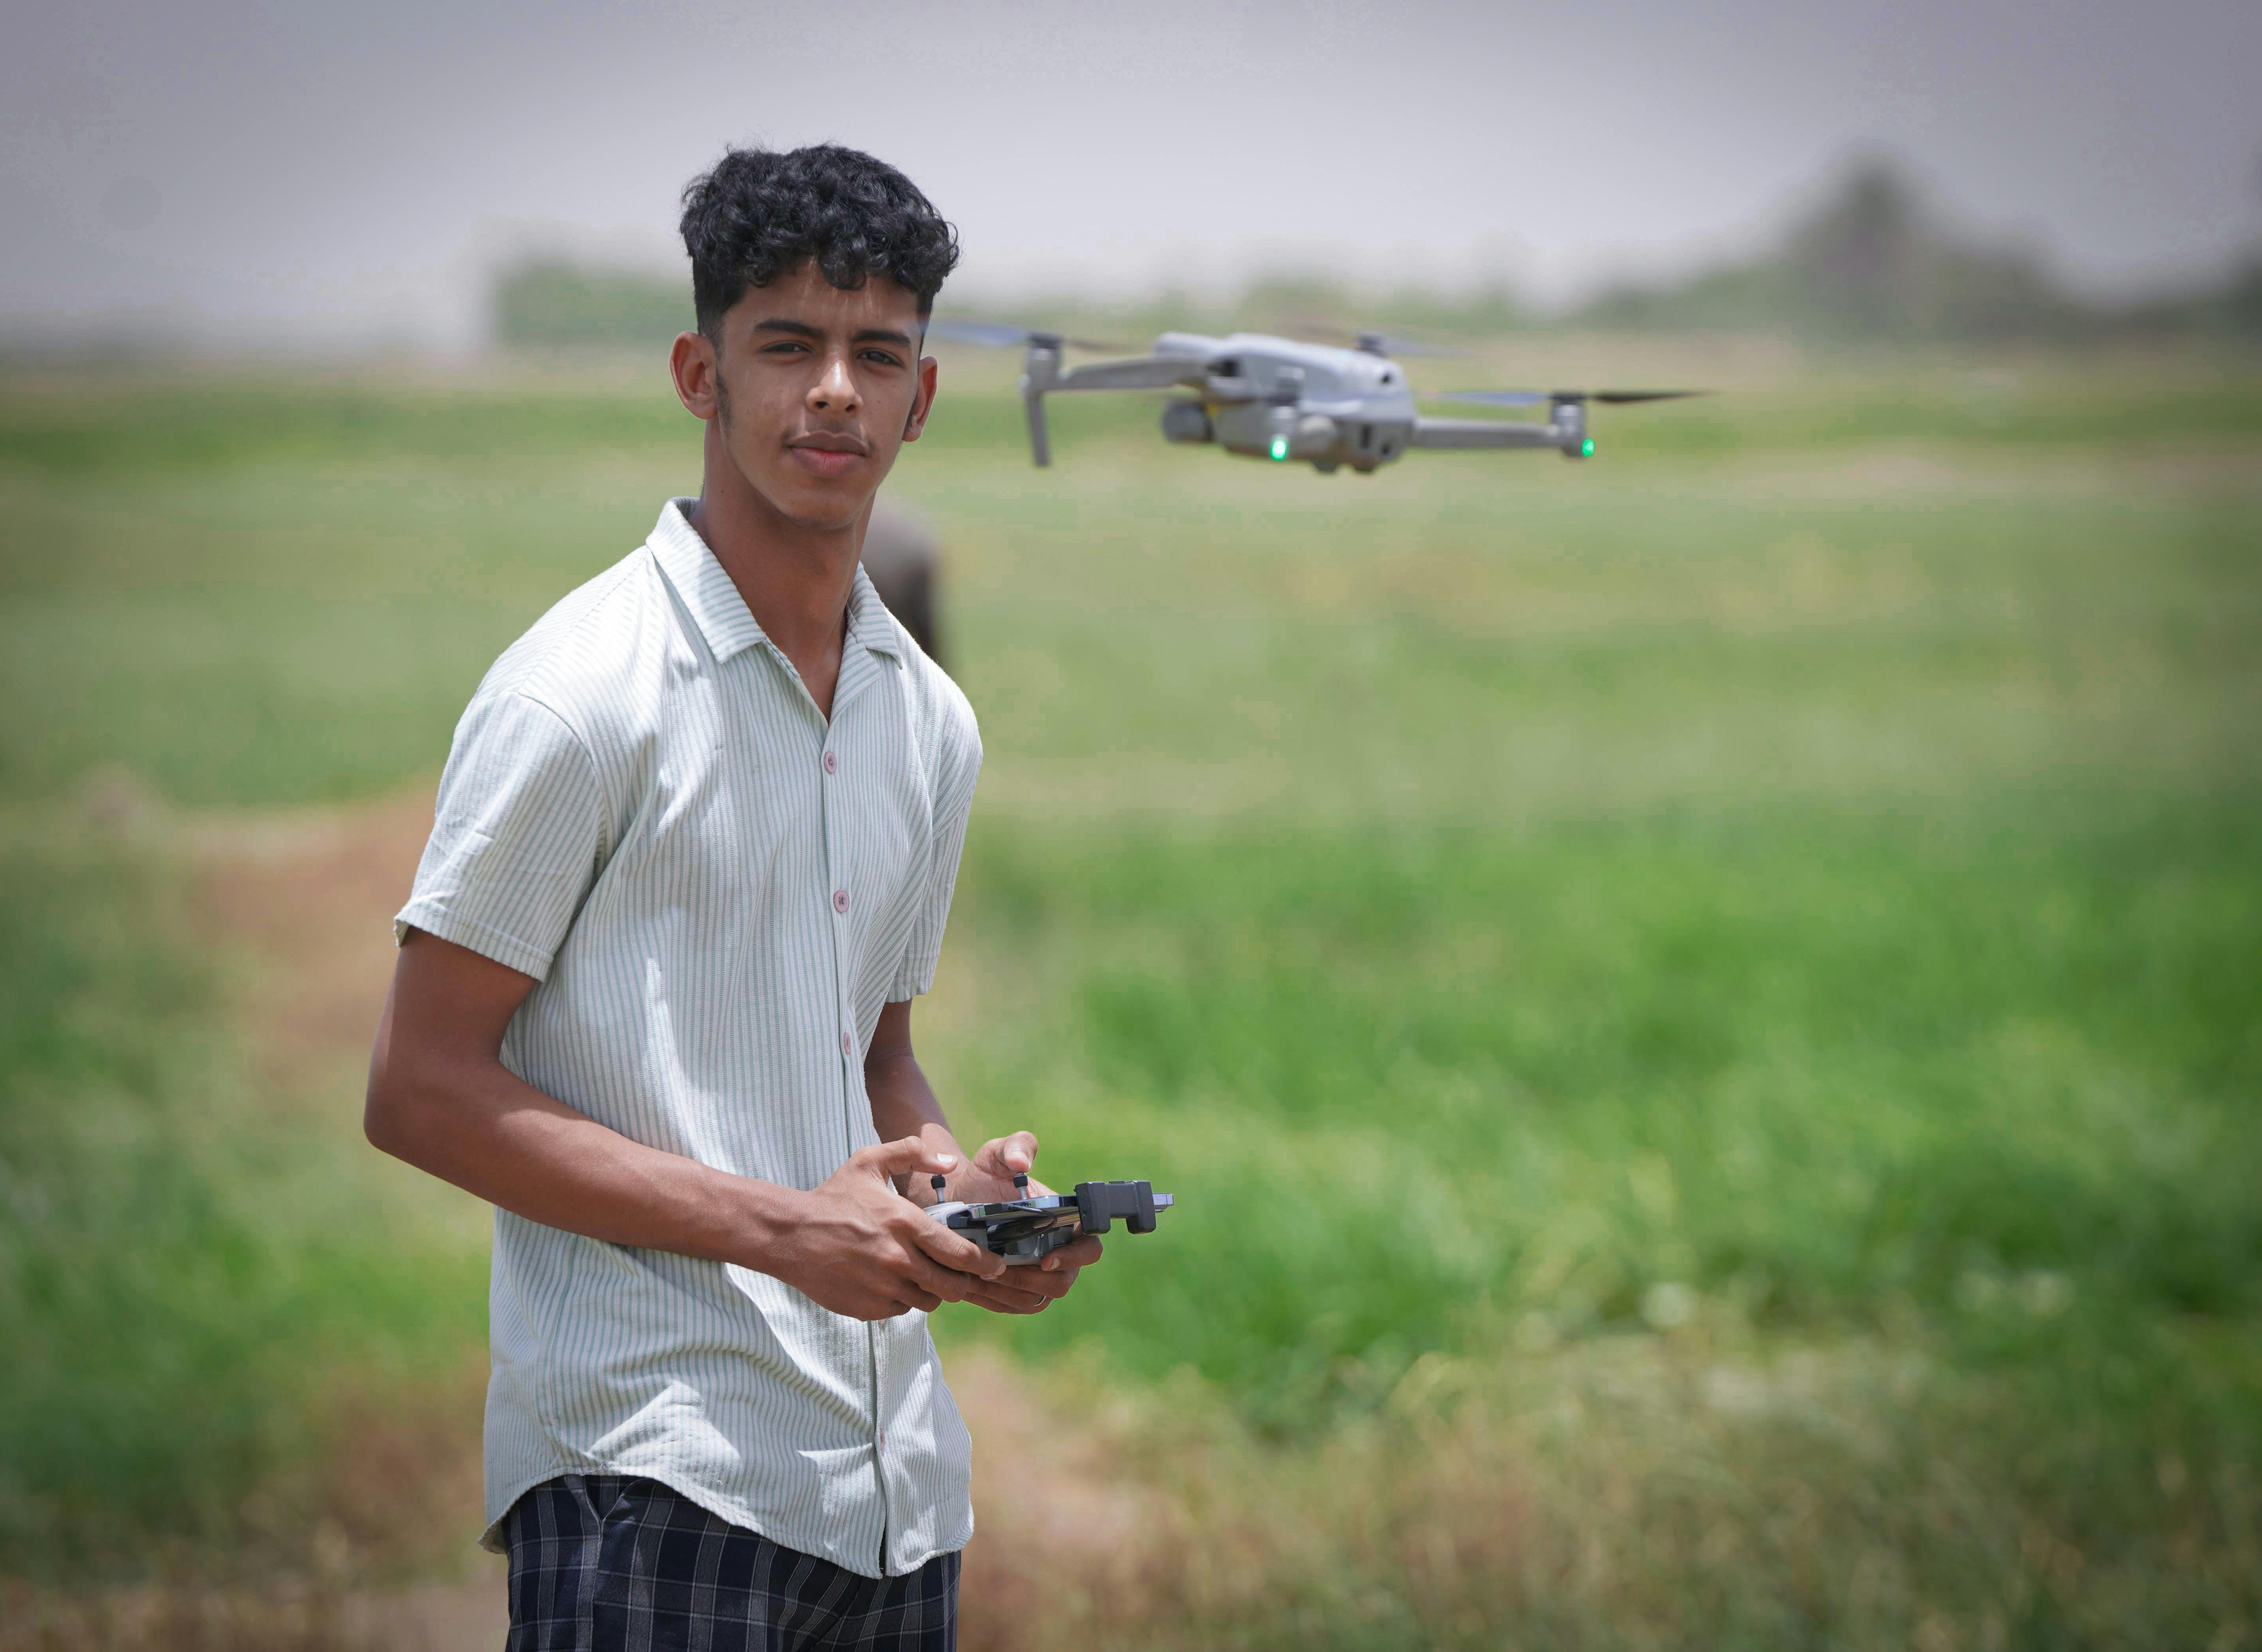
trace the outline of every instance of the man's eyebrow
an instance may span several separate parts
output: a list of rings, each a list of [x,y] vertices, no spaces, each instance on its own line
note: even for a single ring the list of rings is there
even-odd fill
[[[753,322],[753,330],[787,334],[813,340],[822,340],[825,335],[824,329],[806,322],[789,318],[767,318]],[[892,343],[908,348],[914,344],[911,334],[897,329],[868,328],[857,332],[851,340],[853,343]]]

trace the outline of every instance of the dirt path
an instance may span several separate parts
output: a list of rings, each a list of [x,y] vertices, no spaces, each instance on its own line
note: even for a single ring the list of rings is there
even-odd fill
[[[197,880],[197,915],[231,959],[228,986],[232,1018],[249,1039],[269,1092],[294,1111],[311,1107],[348,1117],[393,962],[389,918],[404,900],[432,817],[433,786],[424,781],[363,807],[275,814],[204,815],[187,828]],[[414,1416],[371,1416],[345,1433],[333,1472],[346,1543],[381,1550],[393,1546],[393,1533],[436,1519],[468,1528],[478,1520],[478,1378],[430,1397]],[[501,1564],[465,1554],[470,1578],[348,1598],[328,1632],[342,1646],[398,1648],[403,1652],[465,1652],[500,1646],[508,1623]]]
[[[189,829],[198,873],[199,916],[246,956],[249,966],[233,984],[236,1018],[253,1039],[264,1069],[281,1088],[297,1089],[333,1076],[341,1059],[364,1060],[393,959],[389,919],[405,899],[432,818],[433,788],[422,783],[363,808],[275,815],[206,816]]]

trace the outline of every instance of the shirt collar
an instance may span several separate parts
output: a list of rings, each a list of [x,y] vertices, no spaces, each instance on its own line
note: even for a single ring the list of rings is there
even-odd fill
[[[695,499],[678,497],[666,504],[646,543],[693,618],[718,664],[758,644],[771,644],[729,575],[688,519]],[[858,648],[900,660],[902,650],[896,627],[860,563],[849,600],[844,652]]]

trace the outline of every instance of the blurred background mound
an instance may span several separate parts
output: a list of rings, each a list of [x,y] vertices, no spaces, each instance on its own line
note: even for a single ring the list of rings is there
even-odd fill
[[[942,562],[940,545],[933,530],[922,521],[887,500],[875,502],[862,550],[862,564],[880,598],[930,658],[947,667],[942,650],[937,611],[940,599]]]

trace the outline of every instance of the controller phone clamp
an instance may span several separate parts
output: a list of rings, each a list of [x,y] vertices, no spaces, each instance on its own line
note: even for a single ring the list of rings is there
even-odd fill
[[[1172,1207],[1172,1195],[1156,1193],[1149,1182],[1089,1182],[1077,1184],[1072,1195],[1028,1196],[1027,1175],[1014,1177],[1019,1198],[988,1203],[940,1202],[928,1208],[927,1214],[1015,1266],[1031,1265],[1084,1233],[1105,1234],[1119,1218],[1132,1233],[1155,1232],[1158,1212]],[[939,1196],[945,1187],[945,1177],[934,1175],[930,1182]]]

